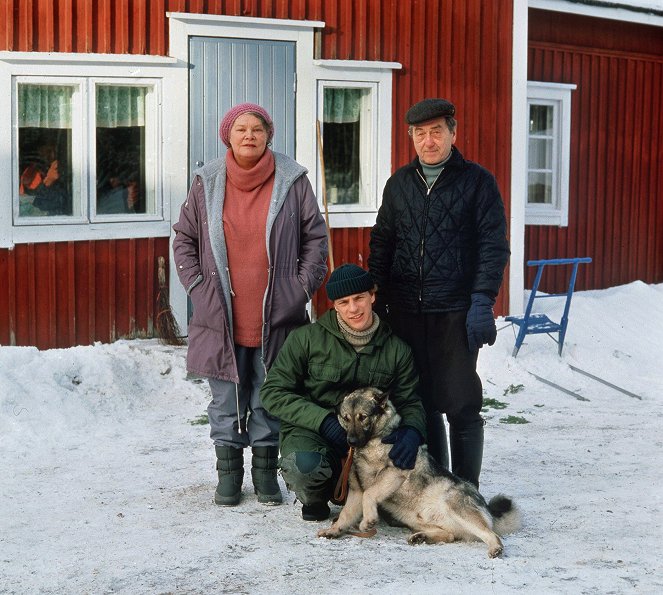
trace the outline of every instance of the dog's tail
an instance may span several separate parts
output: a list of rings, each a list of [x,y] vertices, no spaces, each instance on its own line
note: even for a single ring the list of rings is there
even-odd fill
[[[488,504],[489,511],[493,517],[493,523],[495,532],[499,535],[503,535],[517,531],[522,525],[522,517],[520,512],[513,502],[512,499],[502,494],[498,494],[491,499]]]

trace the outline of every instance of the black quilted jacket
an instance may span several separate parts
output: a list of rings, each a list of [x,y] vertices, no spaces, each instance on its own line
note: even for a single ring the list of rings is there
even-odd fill
[[[506,235],[506,221],[503,203],[493,175],[478,164],[466,160],[454,146],[451,158],[429,191],[417,158],[394,173],[385,186],[382,202],[370,240],[369,268],[378,286],[377,312],[386,306],[406,312],[442,312],[469,308],[471,293],[480,292],[496,297],[510,253]]]

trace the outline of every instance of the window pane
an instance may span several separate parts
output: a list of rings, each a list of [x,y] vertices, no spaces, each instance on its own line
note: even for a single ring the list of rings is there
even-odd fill
[[[71,127],[73,86],[18,84],[19,200],[19,217],[74,215],[72,201],[73,174],[72,169],[72,131]]]
[[[148,89],[144,87],[109,85],[98,85],[96,95],[96,142],[97,202],[96,209],[98,214],[113,214],[153,212],[154,200],[147,200],[146,191],[146,130],[145,105]]]
[[[530,112],[529,133],[532,135],[553,135],[553,107],[545,105],[530,105]]]
[[[358,204],[362,202],[362,171],[371,166],[362,162],[362,137],[370,126],[364,105],[366,100],[370,95],[370,89],[360,88],[333,88],[329,87],[324,89],[324,136],[323,151],[327,200],[329,204]]]
[[[553,164],[552,153],[553,143],[552,139],[544,139],[530,138],[529,142],[528,161],[528,168],[541,170],[544,169],[551,170]]]
[[[552,173],[528,173],[528,203],[533,204],[552,204]]]

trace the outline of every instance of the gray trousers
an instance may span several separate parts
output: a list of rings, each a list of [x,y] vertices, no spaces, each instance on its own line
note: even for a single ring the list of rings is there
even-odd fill
[[[207,409],[210,426],[210,436],[216,446],[228,446],[236,448],[244,448],[248,446],[278,446],[280,424],[278,419],[267,412],[261,403],[259,392],[265,378],[265,370],[262,360],[260,348],[251,348],[235,345],[235,351],[240,381],[238,385],[231,382],[209,378],[212,399]]]

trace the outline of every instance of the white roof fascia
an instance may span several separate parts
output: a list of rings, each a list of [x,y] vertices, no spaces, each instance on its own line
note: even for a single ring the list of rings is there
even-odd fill
[[[663,27],[663,0],[657,0],[646,2],[640,2],[629,0],[623,0],[619,2],[603,0],[528,0],[528,7],[539,9],[621,21]]]

